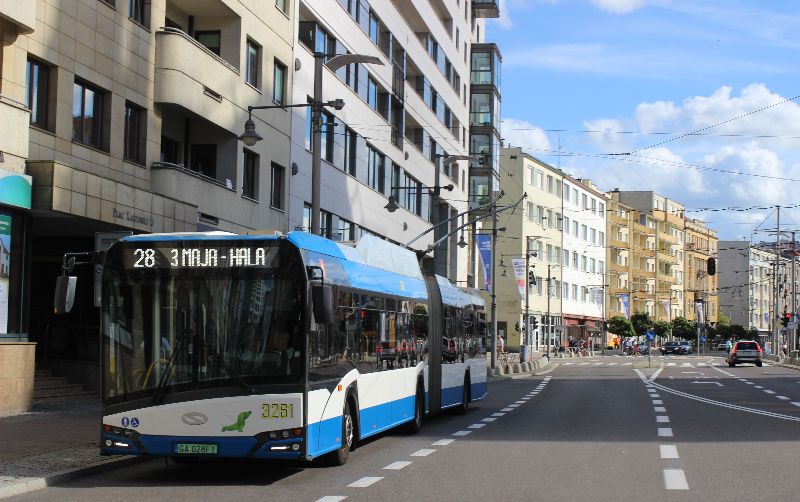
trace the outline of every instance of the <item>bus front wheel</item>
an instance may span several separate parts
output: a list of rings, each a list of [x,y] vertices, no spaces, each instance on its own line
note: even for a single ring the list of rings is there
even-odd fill
[[[424,393],[422,384],[418,383],[415,397],[414,410],[414,417],[412,421],[407,423],[406,428],[406,432],[410,434],[416,434],[421,430],[424,411]]]
[[[347,399],[344,406],[342,418],[342,430],[341,445],[338,449],[331,453],[328,459],[328,464],[335,466],[342,466],[347,462],[350,452],[353,448],[355,435],[355,425],[353,417],[352,407],[349,399]]]

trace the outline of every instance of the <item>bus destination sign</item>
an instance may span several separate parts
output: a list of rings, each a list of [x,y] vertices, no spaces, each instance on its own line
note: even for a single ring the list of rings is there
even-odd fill
[[[267,247],[211,247],[207,246],[200,248],[143,248],[139,247],[126,250],[129,255],[125,261],[131,269],[191,268],[206,269],[229,268],[265,267],[274,260],[274,254],[277,250]]]

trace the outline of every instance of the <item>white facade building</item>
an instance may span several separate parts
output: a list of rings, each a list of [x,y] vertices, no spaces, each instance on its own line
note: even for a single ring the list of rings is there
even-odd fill
[[[299,30],[295,53],[293,93],[295,104],[304,102],[313,96],[314,52],[333,54],[351,53],[378,57],[383,64],[352,64],[334,72],[323,68],[323,102],[342,98],[346,104],[342,110],[326,109],[322,131],[321,199],[321,225],[324,236],[350,241],[367,232],[403,244],[431,227],[431,197],[428,190],[436,184],[435,168],[440,170],[440,186],[452,185],[452,191],[442,191],[443,207],[439,216],[441,221],[468,209],[469,161],[443,162],[447,156],[469,154],[471,47],[484,38],[484,22],[468,1],[366,0],[298,0],[296,5]],[[309,229],[311,216],[311,109],[295,108],[292,125],[291,156],[299,174],[292,177],[289,201],[289,227]],[[438,247],[436,272],[455,280],[467,277],[468,250],[455,246],[459,236],[457,232]],[[411,246],[421,250],[435,240],[433,231]],[[392,195],[401,208],[391,214],[385,207]],[[456,227],[455,221],[435,233],[443,236]]]
[[[609,198],[588,180],[575,179],[568,176],[563,179],[562,196],[563,211],[562,270],[562,280],[561,289],[563,322],[565,326],[565,337],[576,339],[584,339],[602,330],[602,322],[605,318],[606,250],[606,209]]]

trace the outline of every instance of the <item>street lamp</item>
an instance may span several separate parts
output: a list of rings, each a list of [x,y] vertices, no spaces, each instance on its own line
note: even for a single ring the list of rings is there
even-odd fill
[[[326,102],[322,102],[322,69],[324,65],[333,72],[344,66],[357,63],[381,65],[385,64],[378,57],[358,54],[330,54],[322,52],[314,52],[314,89],[312,102],[305,104],[277,106],[248,106],[248,119],[245,124],[245,131],[239,138],[246,146],[253,146],[263,138],[255,131],[255,124],[252,118],[252,110],[257,109],[287,108],[294,107],[311,107],[312,115],[312,167],[311,214],[311,233],[320,235],[320,198],[321,176],[321,132],[323,113],[323,108],[328,106],[340,111],[344,106],[344,101],[340,99]]]

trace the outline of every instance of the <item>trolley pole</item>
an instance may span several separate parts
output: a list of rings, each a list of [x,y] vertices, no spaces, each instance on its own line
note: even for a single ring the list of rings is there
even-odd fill
[[[497,354],[497,338],[498,334],[497,329],[496,290],[496,251],[497,229],[497,219],[496,204],[492,204],[492,209],[493,213],[492,218],[492,238],[491,261],[491,303],[490,310],[492,318],[492,332],[491,347],[492,349],[491,364],[492,369],[496,368]]]

